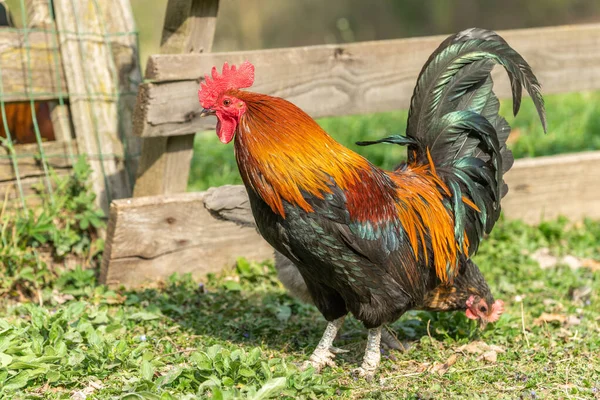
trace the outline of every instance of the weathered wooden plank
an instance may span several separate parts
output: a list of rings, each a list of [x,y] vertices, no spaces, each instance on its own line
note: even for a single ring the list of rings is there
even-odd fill
[[[534,224],[544,220],[550,220],[562,215],[574,221],[581,220],[586,217],[600,219],[600,151],[517,160],[514,166],[506,175],[505,180],[509,186],[509,192],[502,203],[504,214],[510,219],[521,219],[530,224]]]
[[[39,176],[44,176],[45,174],[40,155],[40,145],[36,144],[14,145],[15,155],[20,177],[23,178]],[[47,166],[55,170],[60,169],[70,168],[72,164],[71,152],[76,149],[76,141],[70,142],[51,141],[42,143],[45,158],[47,161]],[[16,179],[16,174],[13,167],[12,157],[8,149],[4,147],[0,147],[0,182],[12,181]]]
[[[194,134],[188,134],[181,136],[172,136],[168,138],[147,138],[143,143],[141,160],[134,189],[134,197],[185,192],[187,187],[191,160],[193,153]],[[218,9],[218,0],[170,0],[167,6],[160,50],[162,54],[175,53],[191,53],[210,52],[212,45]],[[144,124],[143,120],[135,119],[135,125]]]
[[[257,260],[272,258],[272,250],[253,228],[254,224],[245,189],[241,186],[224,186],[201,193],[193,193],[165,196],[156,196],[117,201],[113,203],[108,235],[114,239],[107,243],[102,270],[102,281],[113,285],[138,286],[142,283],[165,278],[174,272],[190,272],[195,276],[217,271],[226,266],[231,266],[237,257],[242,256]],[[530,224],[563,215],[574,221],[587,217],[600,219],[600,167],[600,152],[592,152],[517,160],[513,168],[505,177],[510,187],[509,193],[503,201],[504,214],[511,219],[523,219]]]
[[[231,206],[245,209],[244,214],[250,215],[249,204],[244,201],[245,193],[244,188],[236,187],[233,191],[225,187],[201,193],[192,193],[162,196],[144,197],[114,201],[111,206],[111,212],[107,234],[113,240],[107,241],[101,270],[100,281],[113,286],[125,285],[129,287],[138,286],[164,279],[176,272],[183,273],[190,272],[197,278],[209,272],[217,272],[233,264],[240,255],[257,261],[272,258],[273,250],[258,234],[253,227],[242,226],[230,221],[225,221],[217,216],[223,209],[209,210],[205,203],[221,203],[210,199],[214,196],[220,197],[219,193],[225,189],[226,197],[237,196],[238,200],[233,202]]]
[[[77,154],[76,142],[73,136],[74,136],[69,106],[65,104],[61,105],[57,102],[51,102],[50,106],[51,108],[51,118],[56,140],[67,143],[72,142],[71,147],[72,154]]]
[[[186,134],[214,128],[215,118],[200,118],[197,97],[199,78],[210,71],[213,65],[220,66],[226,61],[237,64],[249,59],[256,67],[256,80],[252,90],[285,98],[293,102],[314,117],[335,116],[390,111],[408,107],[417,76],[427,58],[446,36],[431,37],[268,50],[186,55],[156,55],[149,58],[146,77],[156,82],[142,85],[139,96],[135,133],[145,137]],[[543,94],[600,89],[600,24],[592,24],[505,31],[499,32],[532,66],[543,86]],[[511,96],[504,71],[497,67],[494,72],[497,92],[501,98]]]
[[[57,47],[58,41],[56,36],[53,32],[57,31],[50,7],[50,2],[46,0],[26,0],[27,26],[32,28],[45,30],[46,37]],[[55,138],[57,141],[66,142],[69,147],[73,137],[73,132],[68,105],[56,101],[49,103],[51,119]],[[57,48],[54,59],[55,65],[62,67],[60,60],[60,54]],[[70,154],[76,154],[77,150],[75,146],[69,149]],[[61,92],[66,92],[66,82],[62,82]]]
[[[136,172],[138,169],[142,140],[132,132],[134,110],[136,105],[138,87],[142,80],[139,55],[137,31],[131,5],[129,0],[104,0],[100,6],[104,18],[105,28],[111,35],[109,39],[118,82],[119,100],[117,105],[118,109],[118,124],[119,134],[124,142],[126,155],[125,164],[131,187],[128,193],[132,190]]]
[[[75,1],[67,0],[54,0],[54,6],[60,42],[63,66],[66,73],[72,117],[80,153],[90,155],[99,154],[117,156],[104,159],[90,158],[93,190],[98,194],[97,199],[98,205],[108,212],[110,200],[131,196],[132,183],[124,167],[125,154],[121,140],[122,128],[119,123],[118,108],[119,78],[128,79],[130,63],[116,62],[113,58],[112,45],[106,34],[127,32],[110,32],[115,23],[106,16],[114,17],[108,10],[120,10],[122,0],[109,0],[101,2],[90,0]],[[137,50],[133,47],[133,55]]]
[[[0,207],[6,198],[7,203],[7,208],[21,208],[23,200],[28,207],[34,207],[40,205],[43,199],[40,196],[39,187],[46,194],[46,181],[44,176],[33,176],[23,178],[20,182],[23,193],[23,197],[21,197],[21,193],[19,192],[17,182],[13,180],[11,181],[0,182]],[[55,172],[57,177],[63,178],[72,172],[68,169],[57,169]],[[51,181],[51,183],[54,187],[55,182]]]
[[[2,84],[0,93],[5,102],[30,100],[31,96],[37,100],[56,99],[61,94],[66,97],[66,83],[62,66],[58,59],[59,55],[55,40],[47,32],[30,32],[26,33],[0,29],[0,77]]]

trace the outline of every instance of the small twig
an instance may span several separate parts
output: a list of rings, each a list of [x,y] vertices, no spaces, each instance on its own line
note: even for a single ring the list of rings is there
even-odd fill
[[[488,369],[497,368],[497,365],[485,365],[487,366],[483,366],[475,368],[466,369],[458,370],[454,370],[453,372],[457,373],[470,372],[480,370]]]
[[[410,373],[399,375],[395,375],[392,377],[405,377],[416,376],[424,374],[427,371],[421,371],[423,372],[418,372]]]
[[[397,375],[391,375],[382,379],[381,382],[383,384],[388,381],[395,378],[402,378],[407,377],[418,376],[423,374],[428,371],[427,370],[423,370],[425,371],[409,373],[405,374]]]
[[[405,352],[407,350],[403,343],[401,342],[400,341],[395,333],[390,327],[386,325],[384,328],[398,343],[402,347],[402,351],[404,351]]]
[[[526,341],[527,345],[527,347],[530,347],[530,345],[525,327],[524,309],[523,302],[522,300],[521,303],[521,313],[522,327],[522,331]]]
[[[427,325],[427,330],[428,336],[432,342],[432,340],[433,340],[431,335],[430,332],[430,325],[431,321],[429,318]]]

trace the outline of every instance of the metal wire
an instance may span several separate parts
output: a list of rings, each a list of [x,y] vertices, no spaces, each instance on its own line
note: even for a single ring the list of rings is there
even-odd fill
[[[36,106],[41,101],[53,102],[64,110],[76,101],[85,101],[92,104],[96,102],[113,102],[116,106],[120,139],[123,144],[123,154],[102,153],[102,142],[112,139],[103,136],[100,131],[98,117],[91,113],[93,132],[86,133],[92,135],[98,150],[98,154],[84,154],[90,160],[97,160],[102,177],[106,198],[109,203],[113,198],[113,190],[105,168],[105,162],[112,160],[124,161],[125,171],[132,185],[135,171],[131,171],[129,160],[140,156],[130,145],[126,131],[131,128],[123,126],[121,121],[122,111],[118,105],[124,96],[132,96],[138,94],[131,90],[119,90],[119,72],[113,58],[113,42],[116,37],[131,37],[137,46],[139,38],[137,31],[125,32],[109,32],[105,14],[101,9],[99,0],[90,0],[101,32],[89,32],[82,28],[81,21],[76,19],[76,29],[60,31],[56,28],[54,10],[51,0],[47,0],[51,23],[33,27],[29,26],[26,0],[19,0],[20,14],[11,9],[14,15],[21,15],[21,26],[0,27],[3,33],[16,33],[21,38],[25,89],[19,88],[14,89],[4,80],[7,76],[0,62],[0,113],[6,137],[0,137],[0,150],[3,146],[6,153],[0,155],[0,160],[11,160],[8,164],[1,164],[0,168],[11,168],[10,173],[1,176],[12,176],[11,180],[3,179],[0,184],[10,190],[16,189],[15,201],[18,195],[20,209],[27,211],[28,207],[26,199],[27,193],[25,182],[29,185],[31,173],[26,181],[24,173],[30,172],[29,168],[19,170],[19,164],[25,159],[35,158],[40,170],[34,174],[40,182],[47,198],[54,202],[52,160],[69,160],[70,165],[74,164],[78,153],[75,144],[74,138],[60,138],[55,125],[55,138],[64,144],[65,153],[49,149],[41,128]],[[84,60],[86,56],[85,42],[96,42],[106,46],[107,60],[114,87],[104,92],[97,92],[90,87],[91,71],[84,69],[85,89],[83,93],[69,92],[63,83],[60,72],[62,65],[59,34],[73,40],[77,40],[79,57]],[[35,89],[33,71],[35,66],[31,51],[31,34],[44,33],[47,41],[50,64],[54,69],[50,78],[56,85],[55,91],[49,92]],[[8,119],[7,106],[12,101],[21,101],[26,100],[29,105],[32,120],[36,146],[22,147],[15,136],[14,127]],[[79,0],[70,0],[70,7],[74,14],[81,5]],[[6,198],[5,193],[0,193],[0,200]],[[69,125],[71,121],[59,121]]]

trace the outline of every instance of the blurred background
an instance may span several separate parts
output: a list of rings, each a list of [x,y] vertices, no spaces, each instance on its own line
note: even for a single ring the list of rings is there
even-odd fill
[[[495,30],[596,22],[600,21],[600,0],[506,0],[500,1],[478,0],[327,0],[221,0],[213,51],[231,51],[337,43],[447,34],[469,27],[476,26]],[[131,0],[140,36],[142,62],[156,50],[159,44],[167,0]]]
[[[312,45],[447,34],[474,26],[496,30],[600,22],[600,0],[381,0],[375,1],[353,0],[221,0],[213,51],[228,51]],[[513,128],[510,143],[516,158],[531,157],[600,149],[600,92],[580,92],[578,93],[546,96],[549,132],[544,136],[530,101],[525,100],[519,116],[513,119],[510,101],[502,101],[503,113]],[[391,168],[403,158],[405,150],[396,146],[380,146],[362,147],[354,146],[355,141],[381,138],[387,135],[404,132],[407,114],[404,110],[390,113],[319,119],[319,123],[336,139],[384,168]],[[188,190],[203,190],[211,186],[241,182],[235,162],[232,149],[219,143],[213,131],[197,134]],[[156,53],[159,46],[167,0],[131,0],[139,32],[141,60],[143,67],[149,54]]]

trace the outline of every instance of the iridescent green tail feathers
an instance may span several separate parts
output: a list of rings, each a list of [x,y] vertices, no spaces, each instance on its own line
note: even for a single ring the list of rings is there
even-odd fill
[[[433,52],[421,71],[411,100],[406,135],[387,138],[376,141],[408,145],[408,164],[429,164],[428,151],[438,173],[446,183],[453,195],[447,201],[455,216],[455,232],[458,242],[463,243],[465,231],[469,239],[471,255],[475,252],[482,237],[492,229],[500,214],[500,200],[508,190],[502,179],[503,175],[512,166],[514,159],[506,144],[511,129],[504,118],[499,115],[499,102],[493,91],[491,72],[496,63],[504,67],[510,79],[513,99],[513,113],[517,114],[520,108],[523,86],[528,91],[535,105],[545,131],[546,127],[545,109],[540,85],[528,63],[495,32],[476,28],[471,28],[449,37]],[[467,198],[477,206],[477,210],[464,204],[463,198]],[[364,142],[360,144],[371,144],[376,142]]]

